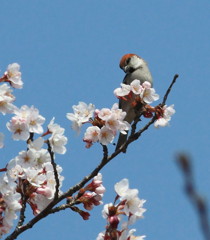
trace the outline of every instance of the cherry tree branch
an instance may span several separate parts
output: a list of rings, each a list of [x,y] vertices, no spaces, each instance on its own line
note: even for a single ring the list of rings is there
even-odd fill
[[[172,82],[166,92],[166,94],[165,94],[161,105],[164,106],[167,100],[168,96],[172,89],[172,88],[176,81],[179,76],[180,75],[176,74],[175,75],[172,81]]]
[[[97,175],[100,171],[105,166],[113,159],[122,152],[134,141],[140,138],[141,134],[147,130],[156,120],[156,116],[154,116],[146,125],[137,132],[133,131],[125,143],[118,149],[109,156],[108,154],[108,150],[107,146],[102,145],[103,149],[103,156],[100,163],[98,165],[90,174],[85,177],[78,183],[74,186],[70,188],[64,193],[58,197],[59,189],[59,182],[58,175],[56,167],[56,163],[54,161],[54,154],[48,141],[48,150],[50,154],[51,158],[51,162],[54,170],[55,179],[56,183],[56,190],[54,198],[52,202],[41,212],[27,223],[21,226],[17,226],[13,233],[8,236],[5,240],[13,240],[17,238],[20,234],[28,229],[32,228],[36,223],[50,214],[63,210],[67,208],[71,208],[75,202],[70,203],[61,205],[57,207],[54,207],[60,202],[68,197],[70,197],[84,186],[88,182]],[[172,82],[167,90],[162,102],[160,105],[165,105],[169,94],[178,76],[176,73]],[[136,129],[136,125],[138,121],[137,120],[133,123],[135,124],[134,128]]]
[[[58,198],[61,200],[67,197],[71,196],[81,188],[90,180],[99,173],[99,172],[105,165],[122,152],[123,152],[125,146],[126,149],[128,145],[139,138],[143,132],[147,130],[154,122],[156,120],[156,116],[154,116],[144,127],[137,132],[130,136],[128,139],[122,146],[109,156],[108,156],[105,154],[104,155],[104,156],[99,165],[93,170],[91,174],[85,177],[82,181],[71,188],[65,193],[61,196]],[[177,73],[174,77],[172,82],[167,90],[162,102],[161,105],[165,105],[166,102],[169,94],[175,82],[178,77],[178,75]],[[104,150],[105,153],[108,151],[109,150]]]

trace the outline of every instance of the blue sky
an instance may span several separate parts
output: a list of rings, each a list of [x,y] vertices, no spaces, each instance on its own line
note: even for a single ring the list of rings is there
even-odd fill
[[[127,53],[135,53],[143,57],[148,63],[154,79],[154,87],[162,97],[176,72],[180,75],[168,99],[168,104],[175,104],[176,112],[169,127],[157,130],[153,126],[145,133],[139,141],[132,144],[126,154],[119,156],[103,169],[104,184],[107,189],[104,199],[105,203],[113,201],[114,195],[113,185],[124,177],[129,179],[131,188],[138,188],[140,192],[140,197],[147,200],[145,218],[135,225],[138,235],[146,235],[148,240],[165,239],[200,240],[202,236],[196,214],[183,192],[183,181],[182,176],[175,163],[175,155],[179,152],[186,152],[192,156],[197,188],[210,203],[209,183],[210,179],[210,136],[209,131],[210,113],[209,109],[210,69],[210,1],[204,0],[199,2],[194,0],[189,1],[155,0],[146,1],[138,0],[104,1],[100,0],[84,1],[53,0],[17,1],[6,0],[1,2],[0,27],[0,67],[2,74],[9,63],[18,62],[21,66],[24,84],[24,89],[15,91],[17,107],[25,104],[35,106],[46,119],[47,124],[54,116],[57,123],[66,128],[66,134],[69,138],[67,155],[57,157],[57,162],[63,167],[65,179],[64,190],[76,183],[84,176],[88,174],[100,161],[102,154],[101,148],[96,144],[90,149],[85,149],[82,139],[82,135],[78,136],[71,130],[70,123],[66,118],[66,113],[72,111],[71,106],[81,101],[95,104],[97,108],[111,107],[116,100],[113,91],[122,81],[124,74],[118,67],[120,58]],[[71,239],[78,240],[85,239],[90,240],[95,239],[98,233],[103,230],[106,223],[101,216],[101,205],[93,211],[90,220],[85,222],[73,212],[67,211],[51,216],[37,224],[34,228],[23,234],[19,239]],[[1,161],[3,166],[20,151],[26,148],[22,142],[11,143],[10,136],[4,128],[8,117],[2,117],[2,129],[7,135],[6,146],[2,151]],[[110,152],[115,148],[110,145]]]

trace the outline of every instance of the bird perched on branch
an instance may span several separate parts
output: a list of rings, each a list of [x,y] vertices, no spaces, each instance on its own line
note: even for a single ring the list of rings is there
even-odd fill
[[[146,81],[147,81],[152,84],[153,82],[151,74],[147,65],[147,64],[144,59],[135,54],[125,54],[121,59],[120,63],[120,67],[126,74],[123,80],[123,83],[129,85],[132,81],[136,79],[140,81],[142,83],[141,84]],[[135,112],[134,107],[132,106],[130,101],[126,101],[120,98],[119,103],[119,108],[120,108],[127,113],[127,114],[124,120],[131,124],[133,120],[134,120],[136,115]],[[116,148],[116,150],[120,148],[127,138],[127,134],[124,134],[120,133]]]

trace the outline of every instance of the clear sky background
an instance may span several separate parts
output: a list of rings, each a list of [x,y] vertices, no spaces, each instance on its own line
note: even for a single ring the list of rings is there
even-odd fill
[[[210,96],[210,2],[207,0],[195,1],[152,0],[148,1],[138,0],[90,0],[78,1],[64,0],[57,1],[53,0],[16,1],[8,0],[0,3],[0,67],[2,75],[9,63],[18,62],[21,66],[24,84],[23,90],[15,90],[16,105],[34,105],[46,119],[45,127],[54,116],[57,123],[66,128],[66,135],[69,139],[67,155],[57,157],[57,162],[63,167],[65,179],[63,190],[75,184],[91,171],[101,161],[102,151],[100,145],[96,144],[90,149],[86,149],[82,139],[83,135],[78,136],[70,129],[70,122],[66,118],[66,112],[72,112],[72,106],[80,101],[95,104],[97,108],[110,107],[117,101],[112,91],[121,84],[124,74],[118,67],[120,58],[127,53],[135,53],[143,57],[148,63],[154,79],[154,87],[162,97],[176,73],[180,75],[168,99],[167,104],[175,104],[176,112],[169,127],[157,130],[153,126],[143,134],[141,139],[130,146],[126,154],[121,154],[102,170],[106,190],[103,203],[108,203],[114,200],[114,184],[125,177],[129,179],[131,188],[139,188],[140,197],[147,200],[145,218],[136,223],[137,235],[146,235],[148,240],[166,239],[175,240],[203,240],[196,213],[183,192],[183,178],[175,162],[175,155],[179,152],[187,152],[192,157],[197,187],[200,193],[210,202],[209,182],[210,178],[210,112],[209,108]],[[101,216],[102,205],[92,210],[90,221],[84,221],[73,212],[67,211],[48,217],[23,234],[17,239],[26,240],[46,239],[55,240],[59,239],[94,240],[100,231],[104,230],[106,222]],[[1,161],[1,168],[20,151],[26,149],[23,142],[11,142],[10,135],[4,127],[8,117],[1,117],[1,130],[7,134],[6,147],[2,150]],[[109,146],[110,154],[115,147]]]

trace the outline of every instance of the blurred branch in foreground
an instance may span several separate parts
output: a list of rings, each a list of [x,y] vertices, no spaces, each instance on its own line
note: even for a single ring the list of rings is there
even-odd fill
[[[183,173],[184,177],[184,188],[187,195],[192,203],[198,214],[199,219],[202,231],[206,240],[210,240],[210,231],[208,215],[208,211],[207,204],[203,197],[198,193],[196,189],[195,184],[192,168],[191,160],[188,155],[183,154],[179,154],[177,157],[177,161],[180,168]]]

